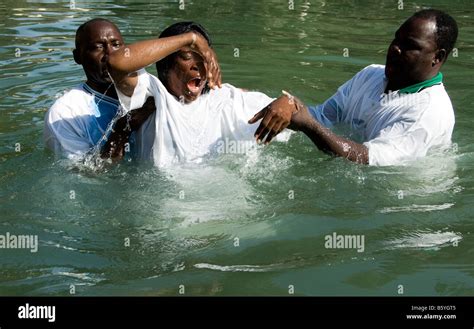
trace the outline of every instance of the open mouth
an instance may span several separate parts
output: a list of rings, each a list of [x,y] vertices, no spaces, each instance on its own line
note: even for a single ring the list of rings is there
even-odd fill
[[[187,89],[193,93],[198,93],[203,83],[203,80],[200,78],[193,78],[187,82]]]

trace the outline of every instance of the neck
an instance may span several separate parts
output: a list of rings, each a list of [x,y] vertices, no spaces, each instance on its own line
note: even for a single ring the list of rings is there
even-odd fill
[[[436,76],[439,72],[433,72],[423,79],[418,79],[410,81],[397,81],[389,80],[386,87],[385,92],[386,93],[393,91],[399,90],[419,83],[429,80]]]

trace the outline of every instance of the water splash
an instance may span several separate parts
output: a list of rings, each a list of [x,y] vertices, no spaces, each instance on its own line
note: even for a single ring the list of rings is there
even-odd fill
[[[274,271],[278,270],[282,268],[282,264],[259,265],[231,265],[225,266],[206,263],[199,263],[194,265],[195,268],[202,269],[206,269],[225,272],[267,272]]]
[[[80,159],[77,163],[80,170],[86,170],[95,172],[103,170],[105,166],[112,163],[112,160],[109,158],[103,158],[101,154],[103,146],[105,145],[110,135],[114,131],[113,129],[117,121],[126,114],[123,108],[120,106],[117,112],[108,125],[106,129],[99,140],[90,151],[80,158]]]

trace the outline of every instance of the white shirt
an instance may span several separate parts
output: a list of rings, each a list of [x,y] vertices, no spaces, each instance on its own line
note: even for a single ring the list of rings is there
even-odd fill
[[[156,166],[162,167],[178,162],[200,162],[204,156],[214,152],[228,152],[245,153],[250,145],[257,145],[253,136],[258,124],[251,125],[247,123],[251,117],[270,103],[273,99],[260,92],[247,92],[224,83],[222,87],[201,95],[193,102],[185,104],[169,93],[159,79],[142,69],[138,73],[138,82],[131,97],[127,97],[117,90],[122,105],[126,111],[142,107],[147,97],[151,96],[155,98],[156,111],[144,123],[137,133],[136,138],[136,153],[138,158],[153,161]],[[290,132],[286,132],[278,140],[287,140]],[[244,142],[244,145],[228,145],[237,142]]]
[[[115,99],[99,93],[83,83],[69,91],[68,91],[56,101],[47,112],[45,116],[45,123],[44,136],[45,146],[60,154],[72,159],[79,158],[89,151],[100,139],[104,133],[108,125],[117,112],[119,107],[119,101]]]
[[[384,65],[370,65],[358,73],[350,80],[340,87],[334,95],[322,104],[309,108],[311,114],[320,122],[329,128],[337,123],[343,123],[349,125],[353,131],[358,133],[369,151],[369,165],[395,165],[424,156],[432,148],[450,143],[455,120],[452,104],[443,84],[434,85],[412,94],[402,94],[398,91],[383,95],[387,82],[384,71]]]

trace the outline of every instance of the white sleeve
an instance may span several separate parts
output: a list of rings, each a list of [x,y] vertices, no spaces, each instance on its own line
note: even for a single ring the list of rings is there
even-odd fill
[[[328,99],[322,104],[318,105],[308,106],[308,109],[310,113],[316,120],[322,124],[327,127],[331,127],[334,125],[343,121],[344,113],[347,109],[346,103],[352,89],[355,77],[341,85],[338,89],[335,94]]]
[[[126,113],[132,110],[137,109],[142,107],[146,100],[149,96],[153,96],[151,89],[151,82],[152,76],[144,69],[142,69],[137,72],[138,76],[137,84],[131,97],[125,95],[116,88],[117,94],[122,107],[125,112]]]
[[[356,75],[339,87],[335,94],[333,95],[322,104],[318,105],[308,106],[308,109],[311,115],[320,123],[329,128],[338,123],[342,123],[351,110],[348,105],[352,94],[357,90],[354,90],[355,86],[359,84],[360,80],[364,80],[373,70],[372,66],[367,66],[356,74]]]
[[[68,112],[69,110],[67,105],[57,101],[48,111],[45,116],[45,123],[44,136],[45,146],[58,154],[61,154],[69,158],[70,158],[82,155],[89,151],[93,144],[86,132],[83,122],[77,118],[65,118],[61,116],[61,113]]]

